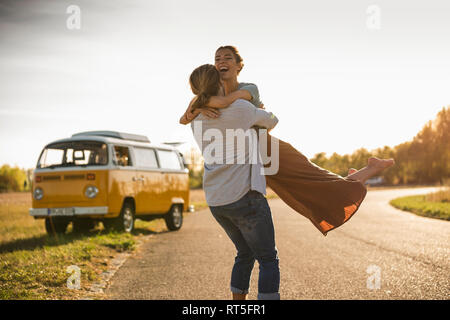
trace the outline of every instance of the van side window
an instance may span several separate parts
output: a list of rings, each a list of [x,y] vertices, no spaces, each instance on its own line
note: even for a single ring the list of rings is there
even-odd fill
[[[154,149],[142,148],[140,148],[134,147],[134,152],[136,159],[136,166],[138,167],[153,168],[158,168],[158,162],[157,164],[156,154]]]
[[[122,166],[132,166],[132,163],[128,147],[116,146],[114,146],[114,154],[116,162],[117,165]]]
[[[180,159],[177,154],[173,151],[162,150],[158,150],[158,155],[160,162],[161,168],[164,169],[181,170],[182,168],[181,164]]]

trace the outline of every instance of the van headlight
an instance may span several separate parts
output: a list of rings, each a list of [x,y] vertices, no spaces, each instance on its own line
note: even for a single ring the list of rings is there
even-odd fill
[[[43,198],[43,194],[44,194],[42,189],[38,187],[34,189],[33,195],[36,200],[41,200]]]
[[[97,187],[93,186],[89,186],[86,188],[85,195],[85,196],[91,199],[96,197],[99,191]]]

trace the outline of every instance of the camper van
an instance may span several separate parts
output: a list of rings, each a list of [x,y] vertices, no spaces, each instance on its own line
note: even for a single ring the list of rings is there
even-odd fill
[[[64,233],[71,222],[75,232],[88,230],[94,227],[100,220],[106,228],[130,232],[134,229],[135,219],[150,220],[164,217],[168,230],[179,230],[183,222],[183,212],[189,209],[189,189],[188,172],[182,154],[169,145],[154,145],[145,136],[112,131],[89,131],[75,134],[68,138],[55,141],[45,146],[40,155],[36,168],[33,173],[32,188],[32,207],[29,214],[37,219],[45,219],[45,226],[48,234]]]

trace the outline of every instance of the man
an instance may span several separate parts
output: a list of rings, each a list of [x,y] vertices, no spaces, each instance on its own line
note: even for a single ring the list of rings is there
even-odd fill
[[[279,290],[280,275],[273,223],[269,206],[265,197],[266,191],[265,176],[258,170],[252,170],[252,166],[262,167],[259,156],[259,151],[254,147],[258,144],[255,131],[252,127],[257,126],[271,130],[277,124],[278,120],[273,114],[255,107],[247,101],[238,99],[227,108],[222,109],[220,118],[208,118],[201,113],[191,125],[196,140],[199,145],[205,160],[203,185],[208,205],[214,217],[223,228],[236,247],[237,253],[232,271],[230,288],[234,300],[245,300],[248,293],[251,273],[256,259],[260,266],[258,286],[258,299],[280,299]],[[239,140],[245,141],[245,148]]]

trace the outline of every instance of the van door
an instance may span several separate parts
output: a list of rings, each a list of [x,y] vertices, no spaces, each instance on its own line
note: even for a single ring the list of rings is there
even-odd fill
[[[167,212],[170,208],[174,199],[184,199],[189,192],[188,179],[186,172],[184,170],[184,166],[181,159],[178,155],[176,151],[170,150],[165,150],[159,149],[157,150],[160,166],[163,172],[164,180],[164,190],[163,195],[164,207]]]
[[[116,209],[122,207],[123,201],[126,197],[134,197],[136,192],[136,185],[135,168],[133,167],[133,163],[131,155],[130,148],[127,146],[114,145],[112,149],[113,153],[113,159],[114,169],[110,171],[109,180],[109,196],[108,200],[111,207]]]
[[[165,186],[164,177],[159,167],[155,150],[151,148],[133,147],[135,159],[136,159],[136,196],[135,200],[136,204],[136,215],[142,214],[161,213],[165,212],[166,205],[163,196]]]

